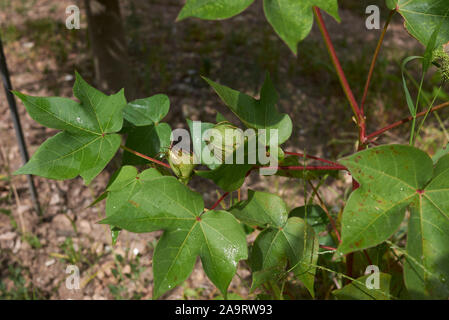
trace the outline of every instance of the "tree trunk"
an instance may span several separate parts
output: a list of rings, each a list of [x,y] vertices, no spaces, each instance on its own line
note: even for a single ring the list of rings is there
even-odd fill
[[[90,39],[94,62],[96,82],[100,90],[110,93],[115,92],[125,87],[125,94],[128,99],[133,99],[135,94],[135,87],[129,69],[129,62],[125,34],[123,27],[118,0],[85,0],[88,22],[88,30]]]

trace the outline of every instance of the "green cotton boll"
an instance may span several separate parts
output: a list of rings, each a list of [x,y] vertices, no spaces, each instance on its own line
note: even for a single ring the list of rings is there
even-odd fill
[[[217,159],[223,162],[227,154],[233,154],[236,149],[239,148],[244,141],[244,134],[242,130],[236,127],[227,121],[222,121],[224,122],[217,123],[212,129],[216,130],[222,139],[215,139],[214,135],[210,139],[208,145],[211,150],[215,150],[214,155]]]
[[[175,174],[182,183],[187,184],[192,176],[194,168],[195,168],[196,164],[194,164],[194,159],[193,155],[182,150],[176,150],[170,149],[168,152],[168,161],[171,168]]]
[[[439,49],[434,51],[433,56],[433,63],[439,68],[441,72],[443,77],[443,81],[449,81],[449,53],[443,49]],[[448,50],[448,46],[446,50]]]

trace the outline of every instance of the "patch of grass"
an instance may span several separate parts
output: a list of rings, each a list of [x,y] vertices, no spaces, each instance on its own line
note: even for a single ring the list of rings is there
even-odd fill
[[[20,5],[15,8],[15,11],[19,14],[23,16],[27,16],[29,11],[36,5],[37,0],[20,0]]]
[[[1,1],[0,2],[0,10],[5,10],[10,8],[12,3],[12,0],[3,0]]]
[[[70,264],[77,265],[77,264],[85,262],[85,258],[80,247],[79,249],[73,242],[72,238],[68,237],[60,246],[60,247],[64,253],[64,260],[65,260]]]
[[[9,24],[4,27],[2,31],[2,36],[5,43],[9,43],[23,39],[27,41],[35,42],[32,50],[44,50],[50,52],[52,56],[54,56],[57,62],[62,64],[67,62],[69,53],[75,49],[80,38],[84,37],[85,32],[78,30],[68,30],[64,23],[48,18],[41,18],[32,20],[26,19],[24,24],[18,25]]]
[[[21,34],[17,27],[15,25],[9,24],[10,25],[6,25],[3,29],[3,32],[1,32],[2,38],[2,40],[6,43],[4,44],[10,43],[16,41],[20,38]]]
[[[190,288],[186,282],[185,285],[183,287],[183,299],[186,300],[197,300],[201,298],[203,296],[204,288],[200,287]]]
[[[35,249],[39,249],[42,248],[42,245],[38,237],[30,233],[26,233],[22,235],[22,240],[26,241],[31,247]]]
[[[108,284],[109,291],[116,300],[130,300],[138,300],[143,297],[143,293],[137,289],[135,292],[129,293],[127,289],[127,285],[129,281],[133,282],[136,288],[139,288],[139,284],[142,282],[140,278],[141,274],[144,270],[144,267],[141,266],[140,260],[141,256],[140,254],[134,255],[130,258],[128,258],[129,254],[129,248],[126,251],[125,257],[119,254],[114,254],[114,259],[115,267],[111,269],[112,274],[116,280],[116,284]],[[130,268],[130,272],[124,272],[124,269],[128,264]],[[143,287],[147,287],[148,283],[142,283]]]
[[[9,217],[10,221],[10,223],[13,229],[16,230],[18,229],[18,225],[11,212],[12,211],[7,209],[1,208],[0,209],[0,213],[4,214]]]
[[[43,297],[42,293],[38,289],[33,286],[33,284],[28,282],[24,276],[24,273],[30,272],[19,265],[15,264],[13,265],[8,265],[6,275],[2,275],[2,277],[0,280],[0,300],[31,300],[42,299]]]

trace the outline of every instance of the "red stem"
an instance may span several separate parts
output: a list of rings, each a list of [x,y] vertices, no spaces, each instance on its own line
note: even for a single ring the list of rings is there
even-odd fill
[[[229,192],[227,192],[223,194],[209,210],[212,210],[216,208],[229,194]],[[248,177],[251,172],[254,168],[252,168],[246,173],[245,178]]]
[[[368,254],[366,250],[363,250],[363,252],[365,256],[366,257],[369,264],[369,265],[373,265],[372,261]]]
[[[393,16],[396,11],[395,9],[394,9],[390,11],[390,12],[380,37],[371,63],[370,68],[365,86],[363,96],[360,105],[360,111],[362,116],[364,117],[364,107],[368,93],[369,88],[373,74],[374,68],[383,43],[384,38],[389,25]]]
[[[229,192],[227,192],[223,194],[215,203],[209,210],[213,210],[226,198],[229,194]]]
[[[337,249],[333,247],[322,245],[321,244],[318,246],[321,246],[319,247],[327,250],[336,251]]]
[[[150,157],[138,152],[127,147],[123,145],[120,145],[120,147],[126,151],[131,153],[137,156],[142,158],[160,165],[170,169],[170,165],[163,162]]]
[[[353,111],[356,120],[359,127],[360,140],[363,141],[365,134],[365,123],[364,118],[361,112],[357,102],[350,87],[337,55],[328,31],[326,27],[320,10],[318,7],[314,7],[313,9],[321,32],[325,42],[333,64],[337,73],[339,79],[342,87]]]
[[[316,160],[333,165],[339,165],[338,163],[328,160],[314,156],[300,153],[285,151],[283,152],[288,155],[292,155],[300,157],[307,157],[305,158]]]
[[[269,167],[261,167],[267,169],[272,169],[276,168],[282,170],[303,171],[313,171],[334,170],[348,170],[345,166],[339,165],[334,165],[330,166],[289,166]]]
[[[366,136],[365,141],[367,141],[371,140],[377,136],[378,136],[389,130],[390,130],[410,121],[413,120],[413,119],[412,115],[408,117],[403,119],[387,126]],[[449,102],[448,102],[441,104],[432,108],[429,112],[433,112],[444,108],[449,106]],[[415,116],[418,118],[424,116],[427,112],[428,111],[424,111],[419,113]]]

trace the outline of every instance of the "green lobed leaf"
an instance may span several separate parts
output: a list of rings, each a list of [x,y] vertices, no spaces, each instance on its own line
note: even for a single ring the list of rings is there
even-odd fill
[[[329,220],[324,210],[318,205],[308,205],[307,207],[305,206],[298,207],[294,209],[289,213],[289,217],[298,217],[304,219],[313,229],[315,233],[318,237],[320,245],[332,246],[336,245],[331,235],[328,230]]]
[[[332,291],[332,294],[339,300],[389,300],[390,294],[390,285],[391,277],[389,274],[381,273],[379,275],[379,289],[370,289],[367,287],[365,282],[370,275],[366,275],[359,278],[347,285],[340,289]]]
[[[116,177],[114,180],[106,190],[107,194],[106,209],[106,217],[113,216],[116,214],[120,214],[123,203],[130,201],[133,195],[141,189],[143,183],[163,176],[154,168],[151,168],[139,173],[135,167],[131,166],[122,166],[116,173]]]
[[[281,227],[285,225],[288,217],[288,210],[284,201],[278,195],[258,191],[248,190],[248,199],[240,202],[235,205],[230,209],[230,213],[234,215],[239,220],[251,226],[255,226],[266,227],[267,225]]]
[[[194,220],[189,223],[183,223],[174,228],[167,230],[163,235],[156,247],[153,258],[154,264],[154,275],[155,279],[153,297],[157,298],[166,291],[185,281],[193,269],[198,254],[201,259],[204,270],[209,278],[225,296],[227,288],[236,270],[238,261],[247,258],[247,249],[245,236],[238,222],[228,213],[224,211],[209,211],[202,215],[200,221]]]
[[[204,205],[202,197],[197,193],[192,191],[173,177],[161,176],[144,181],[137,192],[133,192],[129,198],[129,193],[124,194],[120,199],[116,199],[117,204],[114,209],[117,214],[113,212],[102,223],[111,224],[135,233],[151,232],[165,228],[171,224],[175,225],[180,221],[189,221],[196,218],[204,209]]]
[[[270,280],[278,280],[286,276],[287,266],[305,286],[314,297],[314,281],[319,245],[312,228],[305,223],[304,220],[297,217],[292,217],[287,220],[283,227],[275,228],[269,228],[260,233],[253,244],[249,261],[253,274],[253,282],[251,288],[252,291],[264,283]]]
[[[253,274],[252,291],[267,281],[275,279],[279,280],[287,274],[286,266],[301,280],[313,297],[314,294],[314,278],[319,246],[318,241],[312,228],[304,223],[303,219],[296,217],[288,218],[288,209],[285,203],[279,196],[264,192],[249,190],[247,200],[238,203],[229,210],[238,220],[253,226],[267,227],[264,231],[259,234],[253,245],[249,261]]]
[[[116,134],[111,134],[103,136],[99,135],[78,135],[67,132],[60,132],[43,143],[28,162],[24,166],[17,170],[14,174],[33,174],[52,179],[62,180],[74,178],[79,175],[82,177],[87,185],[100,173],[115,154],[120,145],[121,137]]]
[[[407,241],[407,249],[406,262],[404,268],[405,283],[410,294],[413,298],[425,299],[435,298],[448,300],[449,296],[449,284],[447,280],[449,277],[449,246],[449,169],[446,161],[445,170],[440,171],[425,188],[424,193],[420,194],[411,205],[411,211]],[[443,157],[440,161],[444,161]]]
[[[90,183],[103,169],[115,154],[120,144],[120,136],[113,134],[121,129],[123,121],[122,110],[126,104],[123,90],[113,95],[108,96],[87,84],[77,72],[73,90],[74,94],[80,101],[79,103],[69,99],[57,97],[36,97],[28,96],[18,92],[14,92],[22,101],[31,117],[38,122],[48,127],[63,131],[43,143],[27,164],[15,172],[15,174],[32,174],[54,179],[71,179],[78,175],[82,176],[86,184]]]
[[[124,89],[113,95],[108,96],[91,86],[76,72],[76,78],[73,90],[74,96],[80,100],[83,108],[88,109],[91,114],[91,118],[93,115],[97,121],[101,133],[107,133],[116,132],[121,129],[123,121],[122,110],[126,104],[126,99],[124,95]]]
[[[95,201],[99,201],[107,197],[106,204],[106,216],[120,213],[120,206],[123,201],[128,201],[131,197],[133,193],[138,191],[142,184],[142,182],[161,176],[161,175],[155,168],[151,168],[139,173],[135,167],[129,166],[123,166],[113,174],[104,193]],[[122,228],[110,225],[112,244],[115,244]]]
[[[170,106],[170,102],[168,96],[161,94],[156,95],[142,99],[138,99],[128,103],[125,107],[123,111],[124,118],[135,126],[147,126],[159,123],[167,114],[169,110]]]
[[[203,77],[212,87],[223,101],[231,110],[248,128],[259,129],[266,129],[267,139],[269,136],[269,129],[278,129],[278,145],[282,144],[291,136],[292,130],[292,122],[290,117],[286,114],[279,113],[276,108],[276,104],[278,100],[278,96],[268,74],[267,75],[261,90],[260,99],[255,99],[247,95],[212,81]]]
[[[185,5],[182,9],[178,16],[177,20],[181,20],[190,17],[195,17],[203,19],[212,20],[226,19],[236,15],[242,12],[254,2],[254,0],[187,0]]]
[[[289,47],[296,56],[297,52],[297,44],[308,36],[312,28],[314,18],[313,15],[313,7],[316,6],[324,10],[332,16],[338,21],[340,21],[338,13],[338,5],[337,0],[304,0],[300,1],[294,0],[264,0],[264,8],[265,16],[276,32]]]
[[[348,168],[356,181],[360,182],[360,187],[351,194],[344,209],[342,220],[342,242],[339,247],[340,252],[347,253],[377,245],[390,237],[398,228],[404,217],[405,209],[417,195],[417,191],[432,177],[432,162],[427,154],[413,147],[398,145],[389,145],[372,148],[355,154],[339,161]]]
[[[410,213],[405,270],[405,282],[411,297],[449,299],[449,285],[446,280],[449,276],[449,249],[447,245],[449,238],[449,162],[442,158],[434,170],[432,161],[427,154],[411,146],[389,145],[365,150],[340,161],[347,166],[354,177],[360,184],[360,188],[352,193],[343,212],[342,225],[342,242],[337,250],[342,253],[346,253],[374,246],[388,239],[398,228],[404,217],[405,209],[409,207]]]
[[[396,7],[398,11],[403,17],[405,21],[405,27],[411,35],[420,41],[423,45],[427,45],[432,37],[432,33],[438,28],[441,28],[435,43],[435,47],[440,47],[449,42],[449,6],[447,5],[447,1],[435,0],[388,0],[387,4],[392,8]]]
[[[158,298],[165,292],[183,282],[189,275],[193,269],[197,255],[201,258],[205,272],[209,278],[224,294],[236,270],[238,261],[247,257],[246,239],[243,230],[238,222],[230,213],[223,211],[209,211],[203,214],[204,208],[203,200],[199,194],[192,191],[173,177],[151,175],[148,180],[141,177],[141,183],[138,189],[131,191],[124,189],[118,193],[107,207],[110,211],[105,219],[100,223],[105,223],[134,232],[149,232],[161,229],[165,231],[156,247],[153,258],[154,282],[153,297]]]

